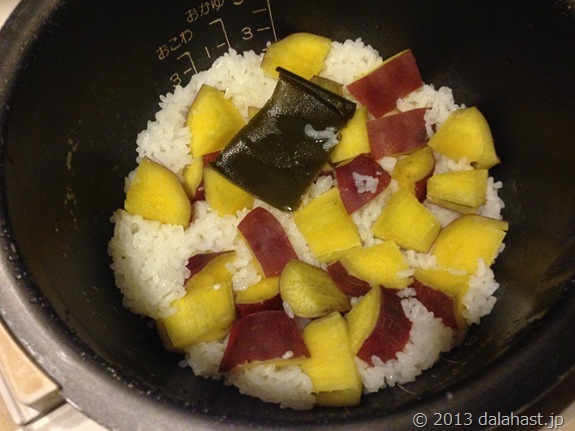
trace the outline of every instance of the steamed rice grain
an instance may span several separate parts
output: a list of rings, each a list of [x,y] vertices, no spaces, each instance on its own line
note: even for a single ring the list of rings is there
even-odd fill
[[[108,248],[117,285],[123,295],[125,306],[135,313],[157,319],[167,316],[174,311],[170,304],[185,294],[184,282],[190,274],[185,264],[193,254],[235,250],[237,258],[226,267],[232,273],[233,290],[243,290],[261,280],[250,249],[237,233],[237,227],[248,210],[221,217],[204,201],[193,202],[193,219],[188,228],[163,224],[118,209],[111,218],[116,227]],[[160,110],[137,137],[137,162],[147,157],[165,166],[181,177],[184,169],[192,160],[188,146],[191,134],[185,123],[190,105],[202,85],[207,84],[224,91],[247,121],[249,106],[262,107],[272,94],[276,81],[265,76],[259,66],[263,55],[251,51],[241,54],[231,50],[216,60],[209,70],[194,75],[190,83],[160,98]],[[366,392],[375,392],[382,388],[412,381],[461,340],[462,334],[455,334],[417,300],[414,289],[407,288],[398,292],[404,312],[412,324],[408,343],[395,359],[384,362],[374,356],[372,367],[356,357],[356,362]],[[265,363],[237,369],[226,376],[218,371],[227,343],[226,339],[201,344],[188,348],[182,365],[190,367],[195,375],[207,378],[223,379],[226,384],[237,386],[242,393],[295,409],[310,409],[315,401],[312,382],[299,366],[278,367]],[[353,100],[345,86],[380,65],[384,61],[374,49],[359,39],[333,43],[320,75],[344,84],[344,95]],[[397,102],[397,110],[402,111],[418,108],[428,108],[425,117],[427,132],[430,138],[452,111],[466,107],[455,103],[451,89],[427,84]],[[491,311],[496,301],[493,294],[499,287],[492,270],[481,261],[477,272],[471,276],[470,286],[464,298],[464,316],[469,324],[476,324]],[[393,179],[388,188],[375,199],[352,214],[364,247],[381,243],[370,230],[386,201],[400,186]],[[290,215],[256,199],[254,207],[262,206],[276,217],[286,232],[299,259],[310,264],[325,268],[313,255]],[[502,184],[489,177],[486,203],[477,213],[500,220],[504,204],[498,194]],[[411,277],[416,268],[429,269],[438,268],[434,255],[408,250],[401,250],[410,267],[402,275]],[[320,176],[312,185],[303,200],[303,204],[338,185],[333,176]],[[435,173],[471,169],[466,160],[453,161],[435,153],[436,161]],[[460,214],[425,202],[444,227]],[[387,172],[392,173],[397,158],[386,157],[378,161]],[[307,324],[308,320],[296,318],[287,303],[286,312],[295,318],[300,328]],[[358,303],[358,298],[351,298],[353,307]],[[131,180],[131,174],[126,180],[126,188]]]

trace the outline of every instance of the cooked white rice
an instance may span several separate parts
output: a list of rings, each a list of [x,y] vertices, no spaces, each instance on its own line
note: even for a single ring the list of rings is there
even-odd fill
[[[282,407],[287,407],[302,410],[313,408],[315,398],[312,393],[313,387],[311,379],[302,371],[300,366],[295,365],[279,368],[272,364],[257,364],[259,365],[250,366],[243,370],[231,372],[225,383],[237,386],[241,393],[259,398],[263,401],[277,403]]]
[[[233,288],[240,291],[260,281],[249,247],[237,236],[237,226],[248,210],[240,211],[234,216],[219,217],[204,201],[193,203],[193,220],[188,228],[163,224],[118,209],[111,218],[116,227],[108,248],[116,281],[124,297],[124,305],[135,313],[157,319],[173,313],[170,303],[185,294],[184,281],[190,274],[186,266],[189,256],[200,253],[235,250],[238,258],[227,267],[233,275]],[[211,69],[194,75],[190,84],[160,98],[160,110],[137,139],[137,161],[147,157],[167,167],[181,177],[183,170],[192,160],[188,147],[191,132],[185,125],[186,116],[192,101],[202,85],[207,84],[224,91],[247,120],[249,106],[262,107],[271,95],[276,81],[264,76],[259,66],[262,56],[251,52],[240,54],[231,50],[216,61]],[[407,288],[400,292],[402,306],[412,325],[409,342],[397,358],[384,363],[375,357],[373,368],[355,358],[367,392],[374,392],[384,387],[409,382],[435,363],[441,354],[461,340],[413,296],[415,290]],[[312,383],[297,365],[281,368],[265,364],[248,367],[224,376],[217,371],[227,343],[227,339],[200,344],[189,349],[181,365],[191,367],[194,374],[208,378],[224,378],[225,383],[235,385],[244,393],[291,408],[304,409],[313,407]],[[375,50],[360,40],[333,43],[321,75],[346,85],[378,66],[383,60]],[[399,111],[425,107],[429,108],[425,117],[429,137],[445,120],[449,113],[465,106],[455,104],[451,89],[443,86],[437,90],[431,85],[426,85],[396,103]],[[479,323],[480,319],[491,311],[495,303],[493,295],[498,285],[490,268],[481,261],[477,272],[471,277],[470,286],[464,298],[465,309],[464,316],[469,324]],[[352,215],[364,246],[370,246],[380,242],[371,232],[371,228],[385,202],[400,186],[393,179],[388,188],[375,199]],[[285,229],[299,258],[308,263],[323,267],[313,255],[290,215],[257,200],[254,206],[261,206],[271,211]],[[501,210],[504,205],[497,192],[503,185],[489,177],[486,203],[477,213],[501,220]],[[402,251],[410,266],[405,275],[410,277],[416,268],[436,268],[435,258],[431,254]],[[310,188],[303,203],[338,185],[332,176],[320,176]],[[455,162],[437,154],[435,173],[472,168],[465,160]],[[458,213],[426,203],[444,226],[457,217]],[[393,171],[396,159],[388,156],[378,161],[389,174]],[[298,325],[305,325],[306,321],[298,318]],[[345,89],[347,98],[353,98]]]

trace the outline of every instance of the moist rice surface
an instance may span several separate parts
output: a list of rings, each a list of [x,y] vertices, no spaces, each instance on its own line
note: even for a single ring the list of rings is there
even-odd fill
[[[238,235],[237,226],[249,209],[222,218],[204,201],[195,201],[193,205],[193,218],[188,228],[148,220],[120,209],[110,219],[115,224],[114,235],[108,245],[117,286],[122,292],[125,306],[135,313],[155,319],[167,316],[175,310],[169,305],[185,294],[184,282],[190,274],[186,266],[189,256],[199,253],[235,250],[238,257],[227,267],[233,274],[233,290],[246,289],[261,279],[248,246]],[[271,96],[277,81],[264,75],[259,66],[263,55],[251,51],[241,54],[232,50],[216,60],[209,70],[194,75],[190,83],[160,98],[160,109],[137,138],[137,163],[146,157],[168,168],[182,178],[184,168],[193,161],[189,151],[190,130],[185,125],[187,112],[201,86],[207,84],[224,91],[247,121],[249,106],[262,107]],[[395,359],[384,362],[376,358],[372,367],[356,357],[356,363],[364,384],[365,392],[374,392],[382,388],[412,381],[460,341],[464,335],[448,328],[414,297],[414,289],[406,288],[399,292],[403,309],[412,324],[408,343]],[[189,348],[181,364],[196,375],[208,378],[223,379],[225,384],[237,386],[242,393],[295,409],[310,409],[314,403],[311,381],[298,365],[281,368],[267,364],[238,369],[227,375],[219,374],[218,367],[227,343],[227,339],[197,345]],[[359,40],[334,41],[320,75],[343,84],[345,98],[354,99],[345,86],[380,65],[383,60],[373,48]],[[397,102],[397,110],[402,111],[418,108],[428,108],[425,118],[429,138],[441,126],[451,112],[466,106],[455,103],[451,89],[427,84]],[[471,278],[470,286],[464,298],[464,316],[468,324],[478,324],[481,318],[491,312],[496,300],[493,294],[499,286],[491,269],[481,261],[477,271]],[[393,179],[388,188],[375,199],[351,215],[365,247],[381,242],[370,230],[386,200],[400,187]],[[261,206],[270,211],[283,226],[298,256],[302,261],[325,268],[313,255],[290,215],[257,200],[254,207]],[[476,212],[500,220],[504,205],[498,194],[502,184],[489,177],[486,204]],[[434,256],[409,250],[401,250],[410,267],[403,276],[411,276],[416,268],[437,268]],[[321,176],[311,186],[301,205],[337,185],[332,176]],[[455,162],[436,153],[436,173],[473,168],[465,160]],[[430,204],[424,203],[444,226],[460,215],[456,212]],[[392,173],[396,159],[387,156],[378,162],[388,172]],[[133,178],[133,173],[126,178],[125,191]],[[306,324],[305,320],[296,318],[301,327]]]

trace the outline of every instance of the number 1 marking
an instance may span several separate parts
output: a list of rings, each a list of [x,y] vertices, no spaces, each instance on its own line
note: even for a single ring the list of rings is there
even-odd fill
[[[218,48],[222,47],[227,45],[228,49],[231,48],[226,29],[223,21],[221,18],[217,18],[219,19],[214,20],[209,23],[209,25],[212,25],[218,23],[221,25],[221,28],[225,38],[225,42],[223,42],[217,45]]]

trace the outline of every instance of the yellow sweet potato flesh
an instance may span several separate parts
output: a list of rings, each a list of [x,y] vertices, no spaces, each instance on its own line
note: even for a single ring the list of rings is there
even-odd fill
[[[441,229],[441,225],[434,215],[418,201],[416,197],[411,194],[406,190],[400,189],[391,196],[372,228],[372,232],[379,238],[387,240],[393,240],[401,247],[421,252],[427,252]]]
[[[185,296],[172,302],[171,306],[175,308],[175,312],[167,317],[160,319],[159,323],[169,342],[171,350],[183,351],[188,347],[203,342],[215,341],[226,336],[235,318],[235,308],[232,287],[232,275],[226,268],[226,264],[232,261],[235,256],[234,251],[217,256],[187,282]]]
[[[366,108],[362,106],[357,108],[352,118],[341,131],[341,139],[335,147],[330,157],[333,163],[338,163],[345,160],[351,159],[361,154],[370,152],[370,149],[366,123],[368,117]]]
[[[128,188],[124,205],[125,210],[132,214],[138,214],[147,219],[187,227],[190,221],[192,210],[190,201],[178,177],[167,168],[145,157],[138,167],[134,177]]]
[[[293,33],[288,36],[270,45],[267,49],[261,64],[261,67],[266,75],[271,77],[278,78],[277,67],[282,67],[306,79],[310,80],[314,75],[318,75],[323,67],[325,58],[331,47],[331,40],[324,37],[308,33]]]
[[[324,316],[334,311],[348,311],[351,307],[349,299],[347,295],[337,287],[327,272],[322,269],[298,260],[291,260],[285,267],[280,277],[279,287],[282,300],[288,304],[296,316],[306,318],[314,318]]]
[[[305,238],[314,256],[322,262],[329,262],[335,259],[344,251],[361,245],[361,240],[356,226],[344,206],[337,188],[333,188],[317,197],[305,206],[296,211],[293,217],[296,225]]]
[[[191,164],[186,167],[183,173],[184,181],[184,187],[186,192],[191,199],[195,196],[197,189],[201,183],[203,174],[203,161],[201,157],[193,159]]]
[[[401,187],[407,190],[412,194],[415,195],[415,185],[417,181],[421,180],[431,173],[434,168],[435,162],[433,151],[430,147],[427,146],[403,157],[397,161],[392,174],[392,178],[396,180]]]
[[[440,266],[464,271],[470,274],[476,273],[480,257],[488,267],[493,263],[508,229],[507,221],[498,220],[474,214],[466,214],[456,219],[440,232],[430,252],[435,255]]]
[[[236,293],[236,303],[241,304],[249,304],[258,303],[270,299],[279,294],[279,276],[276,277],[264,278],[255,284],[244,290],[238,290]]]
[[[223,92],[213,87],[207,85],[203,85],[198,92],[191,106],[187,117],[186,124],[189,128],[191,133],[191,137],[189,145],[191,153],[194,158],[199,158],[204,155],[218,151],[224,148],[231,139],[245,124],[244,119],[231,100],[226,98]]]
[[[474,163],[477,168],[488,169],[498,163],[499,159],[495,152],[492,135],[488,124],[482,113],[475,107],[462,109],[453,111],[444,123],[430,140],[428,145],[440,153],[456,161],[466,157],[467,163]]]
[[[197,288],[209,286],[214,286],[224,281],[231,281],[232,275],[226,266],[236,258],[236,252],[232,251],[227,251],[216,256],[199,271],[192,276],[186,283],[186,290],[188,291]]]
[[[466,214],[471,213],[475,211],[486,202],[487,189],[488,171],[484,169],[468,170],[449,172],[434,175],[427,181],[427,198],[431,203]]]
[[[230,215],[236,215],[237,211],[252,207],[254,202],[254,197],[243,189],[237,186],[222,175],[210,167],[204,168],[204,182],[205,196],[206,200],[211,207],[218,212],[219,216]]]
[[[400,272],[409,269],[409,265],[396,243],[388,240],[376,245],[369,247],[352,249],[343,253],[339,258],[339,260],[349,274],[355,277],[368,282],[371,286],[377,286],[382,285],[386,287],[400,289],[408,286],[412,281],[410,277]]]
[[[322,318],[314,320],[303,329],[303,338],[311,356],[302,365],[302,369],[311,379],[313,386],[313,391],[316,396],[316,404],[323,406],[341,407],[357,405],[360,401],[362,390],[362,382],[354,362],[354,355],[350,348],[350,342],[349,329],[345,319],[339,313],[335,312]]]
[[[350,332],[350,349],[355,356],[365,341],[373,331],[379,316],[381,300],[381,288],[375,285],[352,309],[346,316]]]
[[[463,312],[465,308],[463,300],[466,293],[469,288],[470,274],[455,274],[443,268],[437,269],[428,269],[416,268],[414,276],[420,282],[427,286],[440,291],[452,297],[455,303],[455,311],[457,323],[459,328],[465,328],[467,325]]]

